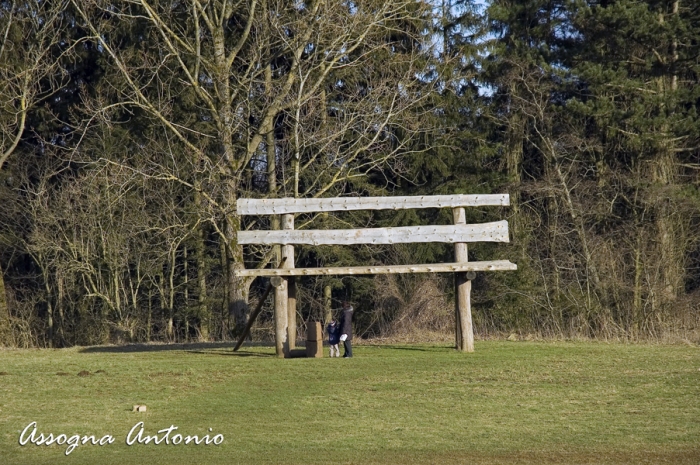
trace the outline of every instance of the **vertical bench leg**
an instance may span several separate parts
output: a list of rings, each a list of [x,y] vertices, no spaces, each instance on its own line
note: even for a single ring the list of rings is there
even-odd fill
[[[297,290],[296,283],[296,277],[291,276],[288,280],[288,336],[290,351],[296,348],[297,323],[296,300],[297,302],[296,295]]]
[[[296,327],[296,294],[295,289],[290,292],[291,278],[283,278],[283,284],[275,289],[275,331],[276,351],[277,357],[288,357],[291,349],[295,347]],[[282,268],[294,268],[294,247],[290,245],[285,245],[281,247],[282,257]],[[281,220],[282,229],[294,229],[294,214],[283,214]],[[290,311],[290,303],[293,305]]]
[[[460,275],[463,273],[454,273],[455,297],[454,322],[455,320],[455,349],[459,351],[462,347],[463,343],[462,332],[462,328],[461,321],[462,321],[459,302],[460,290]]]
[[[282,278],[282,284],[275,288],[274,313],[275,327],[275,334],[276,354],[279,358],[287,356],[289,352],[288,329],[288,282],[287,278]]]
[[[471,280],[467,279],[466,272],[455,273],[456,287],[457,292],[456,299],[456,313],[457,319],[456,324],[459,335],[457,350],[467,352],[474,352],[474,340],[472,320],[470,300],[471,288]]]
[[[294,276],[287,278],[287,302],[286,306],[287,316],[287,339],[288,343],[287,356],[289,350],[296,348],[296,335],[297,331],[296,318],[296,284]],[[294,245],[282,245],[282,255],[287,258],[283,263],[282,268],[295,268]],[[294,214],[283,214],[281,218],[281,225],[283,230],[294,230]]]
[[[455,275],[455,288],[456,292],[455,301],[455,331],[456,349],[459,351],[470,352],[474,352],[474,341],[470,300],[471,286],[471,282],[467,277],[467,273],[458,271]],[[468,251],[466,243],[455,243],[455,263],[468,262]],[[453,216],[454,224],[466,224],[466,213],[463,207],[453,208]]]

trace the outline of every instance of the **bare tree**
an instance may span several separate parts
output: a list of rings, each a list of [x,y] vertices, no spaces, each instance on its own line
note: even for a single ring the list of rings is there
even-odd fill
[[[341,193],[344,185],[378,168],[391,169],[392,162],[410,151],[410,141],[424,129],[419,108],[429,91],[421,80],[420,25],[427,10],[421,2],[365,0],[349,3],[325,1],[285,2],[279,0],[155,2],[145,0],[99,1],[72,1],[90,35],[118,71],[110,76],[116,93],[109,100],[89,104],[94,112],[86,116],[86,135],[92,125],[108,121],[110,111],[117,107],[142,112],[159,124],[184,156],[177,170],[163,166],[157,175],[189,186],[217,212],[205,218],[218,233],[227,253],[229,310],[239,328],[245,323],[250,282],[237,277],[235,271],[243,267],[244,255],[236,237],[242,226],[236,211],[236,199],[243,195],[277,195],[320,196]],[[125,28],[139,26],[138,36],[131,36],[132,47],[124,47]]]
[[[48,2],[39,0],[21,1],[12,0],[0,3],[0,174],[9,159],[17,150],[28,129],[28,117],[35,108],[58,91],[67,81],[66,75],[61,66],[62,57],[71,51],[71,46],[63,33],[67,26],[64,16],[64,10],[69,1]],[[0,316],[7,314],[8,310],[2,267],[0,267]]]

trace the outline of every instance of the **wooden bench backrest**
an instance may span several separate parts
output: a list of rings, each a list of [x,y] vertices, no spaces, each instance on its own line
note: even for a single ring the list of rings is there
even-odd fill
[[[261,230],[239,231],[238,244],[284,244],[334,245],[415,243],[436,242],[456,243],[477,242],[508,242],[508,227],[507,220],[488,223],[380,228],[318,230],[298,230],[290,229],[265,231]],[[239,199],[237,205],[239,215],[252,215],[309,213],[327,211],[373,210],[431,208],[458,208],[468,206],[509,206],[509,197],[506,193],[497,195],[457,195],[402,197],[357,197],[314,199]]]

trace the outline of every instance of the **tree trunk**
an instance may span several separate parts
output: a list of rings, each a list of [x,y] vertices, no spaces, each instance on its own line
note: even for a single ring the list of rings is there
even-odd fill
[[[167,300],[168,317],[167,334],[170,342],[174,342],[174,302],[175,288],[174,284],[175,270],[176,252],[176,248],[173,252],[171,257],[170,270],[168,281],[168,302]]]
[[[231,331],[232,335],[237,338],[244,329],[247,321],[248,314],[249,282],[244,278],[238,276],[236,271],[244,269],[243,247],[238,244],[237,234],[240,229],[240,217],[235,213],[227,218],[226,229],[226,238],[229,244],[227,260],[228,276],[228,293],[229,315],[233,320],[234,326]],[[235,197],[230,204],[235,206]]]
[[[224,240],[219,239],[220,253],[220,263],[224,276],[224,290],[221,302],[221,310],[220,315],[222,326],[221,338],[224,339],[231,333],[231,328],[229,308],[229,294],[228,289],[229,285],[228,258],[227,245]]]
[[[151,338],[152,316],[152,295],[150,291],[149,290],[148,301],[148,310],[146,328],[146,342],[150,342]]]
[[[506,135],[506,166],[508,181],[511,185],[510,190],[510,200],[512,220],[510,225],[513,235],[520,233],[522,229],[519,206],[520,200],[521,178],[521,168],[523,156],[523,148],[525,133],[525,123],[524,118],[520,114],[516,112],[510,118]],[[510,90],[512,96],[516,95],[517,90],[514,82]],[[524,251],[524,247],[520,248]]]
[[[660,305],[665,306],[675,300],[679,294],[684,278],[684,257],[682,224],[671,200],[663,192],[667,187],[676,184],[677,176],[677,166],[669,121],[675,112],[673,100],[677,91],[677,78],[675,67],[678,56],[677,48],[678,44],[677,39],[673,38],[671,45],[670,56],[666,65],[667,74],[658,79],[658,86],[660,94],[664,96],[661,105],[661,110],[666,116],[660,132],[663,138],[653,168],[652,178],[661,191],[661,195],[656,195],[655,211],[658,247],[658,255],[661,274]],[[680,3],[676,0],[672,5],[672,15],[677,15]],[[665,19],[662,12],[659,18],[660,23],[664,23]]]
[[[58,343],[59,347],[63,347],[65,345],[64,324],[65,326],[64,317],[64,308],[63,304],[64,296],[64,281],[62,275],[58,274],[57,279],[57,303],[56,303],[58,314]]]
[[[267,174],[268,180],[268,192],[270,198],[277,198],[276,163],[275,156],[276,148],[274,137],[274,133],[271,131],[267,136],[267,156],[268,170]],[[273,258],[273,263],[279,263],[281,259],[281,245],[272,245],[274,253]],[[279,215],[271,215],[270,218],[271,224],[270,229],[275,230],[280,229],[280,220]]]
[[[183,280],[183,288],[184,308],[188,314],[189,311],[189,276],[188,250],[187,246],[183,246],[183,274],[182,272]],[[186,315],[185,319],[187,319],[187,313]]]
[[[54,348],[54,322],[53,307],[51,299],[51,290],[49,285],[47,273],[45,273],[44,276],[46,294],[47,314],[47,324],[48,328],[47,344],[49,348]]]
[[[228,263],[229,275],[229,287],[228,292],[229,314],[233,320],[234,326],[232,329],[232,334],[237,337],[245,326],[247,320],[248,308],[248,301],[249,295],[247,287],[243,279],[236,276],[236,271],[244,268],[242,262],[242,256],[240,260],[230,258]]]
[[[643,228],[640,224],[638,227],[635,251],[635,264],[634,287],[633,318],[632,327],[635,337],[638,336],[639,326],[643,319],[642,314],[643,309],[642,304],[642,276],[643,272],[642,253],[642,247],[643,243],[642,238]]]
[[[9,308],[7,296],[5,286],[3,272],[1,265],[0,266],[0,325],[5,325],[9,324]],[[0,340],[0,345],[4,342]]]
[[[200,225],[197,232],[196,243],[197,276],[198,278],[198,303],[199,325],[199,330],[202,340],[209,341],[211,315],[210,315],[207,304],[206,267],[204,237],[204,232],[202,226]]]
[[[683,247],[684,237],[682,223],[672,201],[663,194],[655,197],[655,221],[658,250],[658,261],[660,269],[660,303],[663,307],[676,300],[682,287],[684,276],[684,252]],[[673,171],[675,163],[672,151],[669,146],[659,157],[655,165],[654,179],[662,190],[675,182]]]
[[[205,237],[205,230],[203,224],[198,224],[194,235],[195,249],[195,256],[197,272],[197,286],[198,290],[197,295],[197,329],[202,340],[206,341],[209,340],[210,334],[211,314],[207,304],[208,299],[207,292],[206,277],[207,271]],[[201,186],[197,182],[197,189],[195,189],[193,200],[195,207],[206,211],[207,206],[202,197],[200,190]]]
[[[276,198],[278,190],[276,160],[277,156],[274,126],[266,135],[267,180],[268,182],[268,193],[270,198]],[[266,96],[270,101],[274,99],[272,85],[272,74],[271,55],[268,43],[268,48],[266,51],[266,57],[267,65],[265,69],[265,86]],[[274,254],[273,259],[273,263],[280,263],[281,257],[281,245],[273,245]],[[278,215],[271,215],[271,229],[276,230],[280,228],[280,220]],[[266,36],[269,34],[269,30],[267,21],[263,22]],[[265,1],[265,10],[267,10],[267,6]]]
[[[232,142],[237,137],[232,127],[234,116],[231,104],[231,95],[230,70],[226,60],[225,32],[223,25],[218,25],[212,30],[215,66],[216,73],[213,77],[216,83],[218,107],[217,112],[217,130],[222,149],[221,155],[227,166],[226,193],[223,207],[227,213],[224,236],[227,242],[227,264],[228,280],[227,285],[229,321],[232,317],[234,326],[230,332],[234,338],[240,335],[245,328],[249,311],[248,302],[250,283],[237,275],[237,271],[244,268],[243,247],[239,245],[237,236],[241,226],[240,218],[236,210],[236,203],[238,195],[239,179],[237,172],[240,157]],[[255,150],[259,147],[257,143]]]
[[[582,214],[576,210],[571,193],[571,190],[568,185],[566,178],[562,172],[560,164],[554,159],[554,165],[555,171],[564,194],[564,200],[578,236],[584,256],[586,268],[586,279],[592,279],[596,288],[599,287],[601,281],[599,273],[590,248]]]

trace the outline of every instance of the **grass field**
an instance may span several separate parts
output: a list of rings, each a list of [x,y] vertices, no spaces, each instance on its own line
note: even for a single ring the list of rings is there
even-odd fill
[[[302,464],[474,464],[561,463],[700,464],[700,348],[687,346],[635,345],[594,343],[478,342],[475,354],[460,354],[445,346],[356,346],[354,359],[276,359],[272,347],[243,348],[239,354],[222,345],[79,348],[59,350],[6,350],[0,352],[0,464],[232,464],[279,463]],[[21,430],[36,420],[37,434],[114,436],[114,444],[78,446],[66,457],[66,445],[19,445]],[[170,434],[224,436],[221,445],[126,444],[127,433],[142,420],[145,435],[155,435],[160,429],[177,426]],[[146,413],[131,412],[133,404],[147,404]]]

